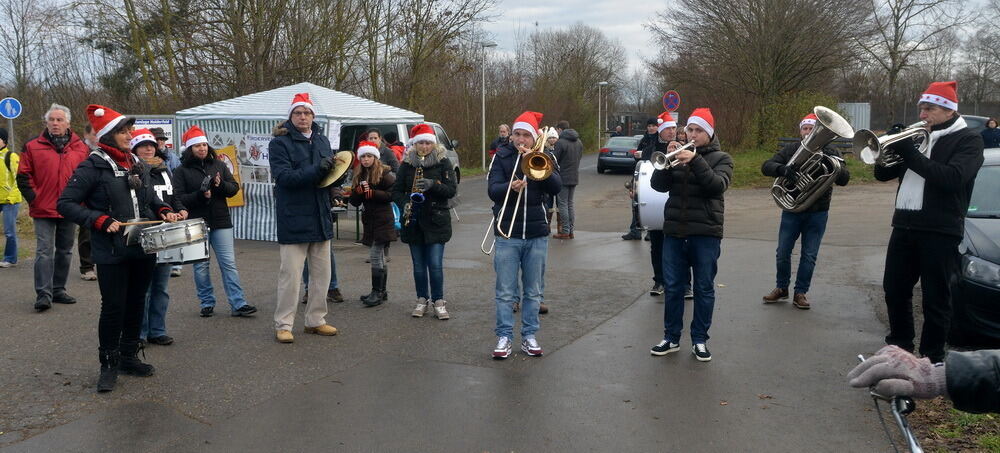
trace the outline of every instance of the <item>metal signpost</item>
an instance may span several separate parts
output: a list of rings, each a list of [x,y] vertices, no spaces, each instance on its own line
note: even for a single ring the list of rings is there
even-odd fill
[[[0,115],[8,120],[8,143],[6,144],[10,150],[15,149],[13,145],[15,133],[14,131],[13,120],[21,114],[23,110],[22,104],[16,99],[12,97],[8,97],[0,100]]]

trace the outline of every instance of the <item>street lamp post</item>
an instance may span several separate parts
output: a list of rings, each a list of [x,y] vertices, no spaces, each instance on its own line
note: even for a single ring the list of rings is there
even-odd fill
[[[601,115],[602,92],[602,88],[607,85],[608,85],[608,81],[602,81],[597,84],[599,88],[598,104],[597,127],[597,139],[596,144],[599,149],[601,145],[601,121],[602,113]]]
[[[486,48],[497,47],[497,44],[493,42],[480,42],[482,49],[482,66],[481,70],[482,76],[482,88],[481,93],[482,97],[481,128],[481,136],[482,144],[481,148],[482,156],[482,168],[484,172],[486,169],[486,143],[485,120],[485,76],[486,54]]]

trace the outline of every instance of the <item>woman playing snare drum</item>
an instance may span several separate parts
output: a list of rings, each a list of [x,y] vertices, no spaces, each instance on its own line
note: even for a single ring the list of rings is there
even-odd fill
[[[151,376],[155,368],[138,360],[139,336],[145,299],[155,264],[155,257],[144,252],[137,240],[131,241],[125,235],[133,230],[122,223],[132,219],[157,218],[173,223],[179,216],[156,196],[148,174],[130,151],[131,128],[134,121],[106,107],[91,104],[87,108],[88,118],[98,138],[98,147],[77,168],[57,202],[57,209],[62,216],[92,231],[92,256],[96,266],[102,301],[98,330],[101,369],[97,387],[99,393],[113,390],[119,372],[137,376]]]

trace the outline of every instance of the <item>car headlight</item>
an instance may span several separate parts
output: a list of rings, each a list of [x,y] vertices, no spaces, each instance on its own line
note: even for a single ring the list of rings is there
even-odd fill
[[[995,287],[1000,287],[1000,264],[995,263],[970,255],[966,255],[963,259],[963,276],[968,279],[979,283]]]

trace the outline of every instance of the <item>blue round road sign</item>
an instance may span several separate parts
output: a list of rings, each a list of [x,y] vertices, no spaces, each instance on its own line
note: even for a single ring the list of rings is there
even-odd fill
[[[15,119],[23,112],[22,104],[16,99],[12,97],[8,97],[0,100],[0,116],[1,116],[7,119]]]
[[[669,90],[663,95],[662,102],[665,110],[672,112],[676,111],[680,105],[680,98],[679,93],[673,90]]]

